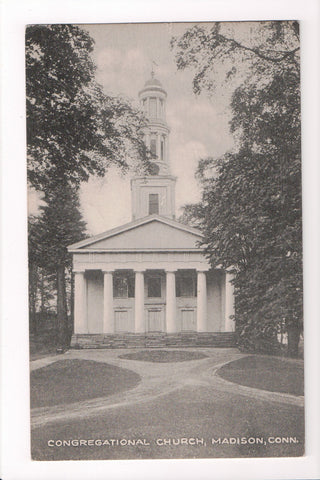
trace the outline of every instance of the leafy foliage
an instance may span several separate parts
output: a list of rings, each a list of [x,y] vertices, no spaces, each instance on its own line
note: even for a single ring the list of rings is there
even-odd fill
[[[177,68],[195,67],[196,71],[194,79],[194,89],[197,94],[204,89],[212,90],[211,73],[224,61],[231,64],[225,78],[236,72],[236,66],[246,64],[248,68],[234,92],[231,101],[232,117],[230,128],[237,141],[237,148],[218,159],[208,158],[200,161],[197,174],[203,189],[202,203],[196,206],[188,205],[184,215],[200,226],[205,236],[204,244],[207,255],[213,267],[221,266],[235,274],[236,316],[236,327],[240,346],[249,350],[270,352],[278,347],[277,335],[284,325],[289,335],[289,351],[296,354],[298,334],[292,336],[292,332],[300,332],[302,328],[302,252],[300,110],[299,71],[297,60],[299,48],[297,44],[298,27],[295,22],[258,23],[256,37],[252,38],[252,44],[242,44],[222,33],[223,25],[217,24],[208,31],[203,27],[194,27],[186,32],[182,38],[174,43],[178,49]]]
[[[112,161],[124,169],[137,163],[137,159],[146,164],[147,154],[142,136],[142,128],[145,124],[144,117],[122,98],[106,96],[94,78],[95,67],[90,55],[93,49],[93,41],[87,33],[79,27],[71,25],[37,25],[28,27],[26,31],[26,69],[28,176],[30,182],[36,189],[41,190],[65,180],[75,185],[87,180],[91,174],[104,175],[107,167]]]
[[[203,90],[211,94],[224,73],[224,81],[229,82],[233,81],[239,84],[250,79],[260,83],[260,86],[267,83],[274,73],[283,71],[284,68],[290,68],[299,76],[299,24],[295,21],[284,22],[280,21],[271,21],[267,22],[213,22],[210,27],[206,24],[198,24],[190,28],[179,38],[172,37],[171,46],[174,52],[178,69],[192,68],[194,70],[193,89],[195,93],[200,94]]]
[[[62,265],[66,268],[70,268],[72,260],[70,255],[67,250],[67,246],[71,244],[86,238],[86,224],[82,218],[77,191],[65,185],[61,184],[54,192],[50,191],[46,192],[44,198],[45,204],[40,207],[41,214],[38,218],[37,227],[37,235],[38,243],[37,247],[39,263],[49,272],[55,272],[58,265]]]
[[[62,183],[55,191],[49,190],[44,197],[45,204],[40,207],[40,216],[29,218],[29,290],[31,323],[33,323],[33,330],[37,332],[36,319],[37,307],[40,302],[40,311],[43,316],[47,313],[48,300],[54,298],[53,292],[56,292],[57,309],[58,343],[65,346],[70,336],[70,330],[67,319],[67,315],[73,299],[69,299],[69,309],[67,307],[67,289],[70,297],[72,293],[68,285],[72,274],[72,258],[67,250],[67,246],[86,237],[86,225],[82,218],[77,191]]]

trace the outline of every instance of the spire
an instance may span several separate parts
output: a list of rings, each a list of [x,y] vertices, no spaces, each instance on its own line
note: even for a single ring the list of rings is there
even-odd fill
[[[154,158],[152,159],[153,167],[148,175],[136,176],[131,180],[132,202],[132,218],[135,219],[154,214],[158,214],[170,218],[175,218],[175,188],[176,178],[170,174],[169,149],[169,136],[170,130],[166,121],[166,102],[167,94],[161,83],[155,76],[154,66],[156,62],[152,61],[151,78],[147,80],[143,88],[139,93],[139,98],[141,106],[148,120],[148,123],[144,130],[144,138],[146,146],[151,152]]]
[[[170,130],[166,121],[166,102],[167,94],[159,80],[155,78],[154,65],[158,65],[153,60],[152,63],[151,78],[147,80],[143,88],[139,93],[140,103],[149,122],[145,130],[145,143],[148,149],[150,149],[154,157],[155,168],[153,169],[154,175],[157,174],[163,175],[170,174],[169,151],[169,134]]]

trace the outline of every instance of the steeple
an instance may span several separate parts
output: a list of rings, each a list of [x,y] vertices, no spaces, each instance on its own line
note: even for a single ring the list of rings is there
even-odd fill
[[[151,77],[145,84],[144,87],[139,93],[140,104],[149,122],[148,126],[145,131],[145,143],[155,157],[153,161],[158,168],[158,174],[165,174],[170,172],[169,159],[169,142],[168,144],[170,130],[166,121],[166,102],[167,94],[159,80],[155,78],[153,67],[152,66]]]
[[[144,131],[144,138],[146,146],[150,150],[154,157],[152,160],[153,164],[152,173],[148,175],[138,177],[134,177],[131,181],[132,199],[132,218],[135,219],[153,214],[157,214],[171,218],[175,218],[175,186],[176,178],[172,176],[170,172],[169,151],[169,136],[170,130],[166,120],[166,104],[167,94],[159,80],[155,78],[153,67],[150,79],[146,81],[144,87],[139,93],[140,104],[148,120],[148,124]]]

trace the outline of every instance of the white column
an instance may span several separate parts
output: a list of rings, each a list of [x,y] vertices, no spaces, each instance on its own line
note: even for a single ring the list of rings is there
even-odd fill
[[[174,333],[177,331],[176,320],[176,292],[175,271],[166,271],[166,329],[167,333]]]
[[[198,271],[197,274],[197,332],[207,332],[207,294],[206,275],[205,271]]]
[[[135,271],[135,333],[144,333],[145,331],[144,306],[144,271]]]
[[[84,271],[74,272],[74,334],[84,334],[88,333],[87,314],[87,301],[86,280],[84,275]]]
[[[166,163],[170,164],[169,163],[169,135],[167,135],[166,134],[164,143],[165,159]]]
[[[234,320],[229,317],[233,316],[235,312],[234,305],[234,287],[232,283],[231,282],[233,279],[233,275],[227,272],[226,271],[225,284],[225,331],[227,332],[231,332],[235,331],[235,324]]]
[[[113,299],[113,271],[104,271],[104,286],[103,309],[103,333],[109,334],[114,332],[114,322]]]

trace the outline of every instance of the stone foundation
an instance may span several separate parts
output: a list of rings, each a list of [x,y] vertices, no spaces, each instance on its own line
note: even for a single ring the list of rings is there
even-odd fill
[[[205,333],[192,332],[188,333],[183,333],[173,334],[159,333],[137,334],[133,333],[121,334],[73,334],[71,342],[71,348],[80,349],[98,349],[137,348],[188,347],[217,347],[226,348],[235,346],[235,334],[232,332]]]

